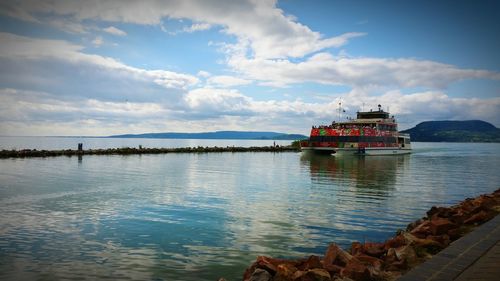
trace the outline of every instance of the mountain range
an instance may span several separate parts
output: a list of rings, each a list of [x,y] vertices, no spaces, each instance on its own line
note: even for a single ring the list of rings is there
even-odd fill
[[[427,121],[420,123],[413,128],[401,131],[401,133],[410,133],[412,141],[417,142],[500,142],[500,129],[487,122],[479,120],[468,120],[466,121]],[[229,139],[252,140],[296,140],[307,139],[307,136],[299,134],[289,134],[276,132],[258,131],[217,131],[213,132],[189,133],[166,132],[162,133],[126,134],[108,136],[111,138],[146,138],[169,139]]]
[[[500,142],[500,129],[487,122],[478,120],[469,120],[465,121],[428,121],[420,123],[413,128],[406,130],[400,132],[404,133],[409,133],[412,141],[421,142]]]
[[[217,131],[215,132],[187,133],[178,133],[174,132],[156,133],[132,134],[116,135],[108,136],[111,138],[146,138],[169,139],[230,139],[263,140],[295,140],[304,139],[308,137],[303,135],[297,134],[290,134],[274,132],[265,132],[243,131]]]

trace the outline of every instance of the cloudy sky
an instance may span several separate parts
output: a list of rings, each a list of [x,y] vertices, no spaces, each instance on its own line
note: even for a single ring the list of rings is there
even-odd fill
[[[425,120],[459,120],[482,119],[500,127],[500,1],[340,1],[206,0],[134,1],[114,0],[92,1],[70,0],[3,0],[0,4],[0,135],[103,135],[154,132],[198,132],[220,130],[264,130],[308,134],[309,126],[330,122],[338,118],[336,111],[341,101],[347,115],[354,116],[357,110],[375,108],[379,104],[397,116],[402,130]]]

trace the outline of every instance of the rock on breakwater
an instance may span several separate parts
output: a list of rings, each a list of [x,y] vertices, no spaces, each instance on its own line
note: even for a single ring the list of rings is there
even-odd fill
[[[446,247],[453,241],[461,237],[479,225],[496,216],[500,211],[500,189],[490,194],[482,195],[472,199],[467,199],[456,205],[449,207],[432,207],[427,213],[425,217],[409,224],[405,231],[400,231],[393,237],[384,242],[379,243],[375,242],[353,242],[349,250],[344,250],[334,243],[330,244],[323,257],[313,255],[307,258],[292,260],[260,256],[247,268],[243,276],[243,281],[284,281],[291,280],[295,281],[316,280],[395,280],[410,269],[423,262]]]
[[[238,152],[299,152],[301,149],[293,146],[273,146],[251,147],[236,147],[232,146],[222,147],[200,147],[166,148],[134,148],[126,147],[122,148],[102,149],[76,150],[66,149],[68,150],[38,150],[34,149],[12,150],[0,150],[0,158],[14,158],[37,157],[73,156],[90,155],[122,155],[145,154],[183,153],[189,153]]]

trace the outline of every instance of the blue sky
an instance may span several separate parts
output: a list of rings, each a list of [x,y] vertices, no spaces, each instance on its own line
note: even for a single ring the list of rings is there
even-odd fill
[[[396,115],[402,130],[426,120],[460,120],[481,119],[500,126],[500,15],[500,4],[496,1],[269,1],[191,0],[165,1],[57,1],[20,0],[0,2],[0,135],[103,135],[154,132],[197,132],[221,130],[265,130],[307,134],[310,126],[330,122],[338,117],[336,111],[340,101],[349,116],[361,109],[377,108],[378,103]]]

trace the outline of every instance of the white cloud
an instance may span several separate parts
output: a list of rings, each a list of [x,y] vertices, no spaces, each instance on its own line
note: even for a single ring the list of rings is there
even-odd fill
[[[64,134],[71,134],[73,125],[87,126],[89,131],[76,134],[99,134],[108,130],[116,133],[179,130],[189,125],[192,130],[205,131],[213,129],[264,129],[306,133],[310,125],[329,122],[336,117],[335,110],[338,100],[327,93],[327,101],[309,100],[257,100],[239,91],[226,88],[254,83],[276,87],[283,87],[305,82],[350,86],[352,91],[339,95],[351,115],[362,106],[382,104],[389,107],[406,128],[420,121],[443,119],[483,119],[500,126],[500,99],[455,98],[445,94],[444,89],[452,83],[466,79],[485,79],[500,80],[500,72],[462,68],[452,65],[425,60],[409,59],[352,57],[341,51],[339,57],[329,54],[327,49],[344,46],[353,38],[366,35],[358,32],[348,32],[335,37],[327,37],[310,29],[276,7],[276,0],[256,1],[211,0],[131,1],[103,0],[96,6],[84,1],[69,0],[37,1],[22,1],[0,3],[0,13],[28,21],[47,24],[72,33],[86,33],[90,28],[85,25],[109,26],[101,30],[121,37],[128,34],[109,24],[126,23],[162,26],[162,19],[189,19],[191,26],[184,28],[183,32],[192,32],[214,28],[236,38],[236,44],[214,43],[210,46],[221,46],[226,56],[227,72],[235,75],[214,75],[205,71],[199,71],[196,76],[167,70],[151,70],[128,65],[113,58],[87,53],[83,46],[61,40],[36,39],[0,32],[0,61],[4,67],[0,72],[0,86],[36,90],[38,94],[24,94],[18,90],[0,92],[0,132],[8,125],[10,132],[20,132],[21,128],[37,130],[53,130],[59,126]],[[419,92],[403,94],[401,89],[424,88]],[[196,88],[201,78],[206,78],[205,88]],[[97,36],[95,43],[99,46],[104,41]],[[42,95],[38,91],[44,91],[50,94]]]
[[[88,32],[88,28],[86,27],[82,24],[78,22],[65,19],[51,19],[47,21],[49,25],[68,33],[80,34],[84,34]]]
[[[102,37],[101,36],[97,36],[92,42],[92,44],[93,44],[97,47],[101,46],[104,42]]]
[[[41,22],[32,15],[31,14],[33,11],[30,9],[26,9],[26,5],[27,6],[31,5],[27,1],[22,3],[12,3],[12,1],[4,1],[0,2],[0,14],[2,14],[11,17],[20,19],[29,22],[39,23]]]
[[[399,91],[390,91],[375,97],[358,90],[354,90],[329,101],[313,102],[306,102],[299,99],[293,100],[276,100],[258,101],[235,90],[210,88],[201,88],[190,91],[185,97],[186,104],[191,111],[205,112],[206,116],[222,116],[233,115],[243,117],[248,116],[259,121],[258,128],[272,128],[277,125],[288,128],[288,132],[296,128],[305,133],[310,124],[327,124],[338,117],[335,110],[340,100],[350,117],[355,117],[355,113],[365,105],[365,111],[381,103],[385,109],[389,108],[390,112],[400,119],[401,129],[408,128],[422,121],[435,120],[466,120],[477,119],[486,120],[498,126],[500,122],[500,98],[483,99],[473,98],[453,98],[440,91],[432,91],[403,94]]]
[[[175,114],[168,109],[157,103],[150,102],[138,103],[125,101],[121,102],[110,102],[93,99],[70,99],[62,100],[57,96],[46,93],[31,91],[25,91],[13,89],[0,89],[0,130],[2,134],[15,135],[37,134],[42,135],[80,135],[84,134],[91,135],[109,135],[115,133],[123,133],[127,128],[132,129],[136,132],[144,132],[140,125],[149,124],[147,129],[152,129],[151,124],[156,124],[157,120],[164,120],[166,116]]]
[[[62,100],[57,97],[47,93],[31,91],[25,91],[13,89],[0,89],[0,99],[4,106],[2,109],[3,115],[1,116],[2,120],[8,119],[15,120],[20,119],[26,121],[30,120],[30,116],[34,114],[45,114],[49,118],[51,113],[57,122],[58,114],[65,114],[66,118],[70,114],[74,114],[74,118],[78,118],[78,116],[99,117],[107,116],[110,117],[131,117],[135,118],[156,117],[166,114],[167,110],[159,104],[150,102],[137,103],[125,101],[123,102],[115,102],[101,101],[94,99],[70,99]]]
[[[252,83],[252,81],[232,76],[222,75],[218,76],[214,76],[207,79],[207,84],[212,85],[216,87],[231,87],[245,85]]]
[[[240,1],[224,0],[176,0],[165,2],[152,0],[137,2],[131,1],[125,2],[116,0],[100,1],[98,5],[90,5],[86,2],[77,0],[45,1],[24,0],[15,3],[4,3],[5,14],[23,19],[35,19],[42,22],[43,18],[35,18],[40,14],[51,14],[65,18],[71,18],[75,21],[92,20],[101,20],[109,22],[120,22],[151,25],[161,25],[162,18],[187,19],[197,22],[185,30],[190,31],[205,30],[214,25],[220,25],[225,32],[238,38],[249,42],[256,57],[263,58],[303,57],[305,55],[325,48],[342,46],[351,38],[364,35],[363,33],[347,33],[337,37],[327,38],[320,34],[299,23],[292,17],[284,14],[282,10],[277,8],[274,0],[259,1],[251,0]]]
[[[206,88],[200,88],[189,91],[185,96],[184,99],[189,109],[194,113],[202,113],[214,116],[225,115],[243,115],[245,111],[249,110],[252,99],[235,90]]]
[[[158,2],[157,1],[129,2],[124,5],[122,1],[109,0],[100,2],[99,6],[89,5],[80,1],[45,2],[41,1],[22,1],[14,7],[6,4],[6,13],[25,19],[36,17],[37,13],[52,13],[65,19],[72,18],[76,21],[89,20],[102,20],[110,22],[121,22],[141,24],[153,24],[162,25],[162,18],[181,19],[188,19],[194,22],[190,27],[183,28],[185,32],[208,29],[214,25],[221,26],[225,33],[237,36],[237,44],[226,44],[227,63],[235,71],[243,75],[242,79],[258,80],[262,85],[277,86],[284,86],[295,83],[310,82],[347,85],[353,87],[363,87],[369,85],[381,85],[397,87],[420,87],[443,88],[456,81],[473,78],[499,79],[498,73],[483,70],[461,69],[452,65],[423,60],[335,57],[325,52],[316,54],[304,61],[292,63],[287,57],[297,58],[332,47],[341,47],[353,38],[364,35],[364,33],[350,32],[334,37],[326,38],[317,32],[313,31],[276,7],[276,1],[256,1],[202,0]],[[111,26],[104,30],[117,34],[122,34],[119,29]]]
[[[108,32],[106,33],[112,34],[118,36],[126,36],[127,34],[126,32],[113,26],[109,26],[109,27],[103,29],[103,31]]]
[[[188,27],[183,28],[184,33],[185,32],[192,33],[198,31],[202,31],[210,29],[212,27],[210,24],[206,23],[195,23]]]
[[[114,0],[101,1],[98,5],[90,5],[84,1],[70,0],[39,1],[26,0],[15,3],[3,3],[5,14],[27,20],[44,20],[36,17],[41,14],[52,14],[66,20],[72,19],[78,23],[84,20],[101,20],[109,22],[120,22],[140,24],[161,25],[164,18],[177,19],[188,19],[194,22],[190,27],[186,27],[184,31],[190,32],[198,30],[205,30],[215,25],[221,26],[225,33],[236,36],[238,43],[225,45],[228,58],[227,63],[236,71],[245,75],[244,79],[260,80],[262,85],[285,86],[291,83],[312,82],[327,84],[340,84],[355,87],[370,85],[392,85],[396,87],[419,87],[442,88],[455,81],[472,78],[499,79],[500,73],[480,70],[463,69],[450,65],[429,61],[421,61],[413,59],[393,59],[334,57],[324,52],[317,54],[302,62],[292,62],[286,58],[302,58],[307,55],[333,47],[341,47],[353,38],[365,35],[359,32],[350,32],[334,37],[326,38],[321,34],[300,23],[292,16],[277,8],[274,0],[259,1],[251,0],[240,1],[224,0],[176,0],[161,2],[153,0],[137,2],[126,2]],[[122,34],[115,28],[110,26],[108,31]]]
[[[389,108],[391,114],[396,115],[402,129],[408,128],[413,126],[420,122],[432,120],[469,120],[476,119],[485,120],[499,127],[500,123],[500,117],[497,112],[500,112],[500,98],[478,99],[480,98],[455,98],[448,95],[441,91],[427,91],[404,94],[398,90],[389,91],[379,96],[371,96],[356,89],[341,97],[342,101],[350,115],[354,117],[356,111],[360,110],[365,104],[364,109],[367,110],[371,108],[375,109],[376,105],[381,104],[386,110]]]
[[[462,69],[455,66],[431,61],[407,59],[362,58],[335,57],[327,53],[319,53],[302,62],[294,63],[285,59],[275,60],[254,58],[250,59],[242,55],[234,53],[229,55],[228,63],[233,69],[247,78],[261,81],[261,84],[275,86],[285,86],[289,84],[308,82],[335,85],[345,85],[353,87],[363,87],[377,85],[387,87],[393,87],[408,88],[415,87],[444,88],[454,82],[466,79],[475,79],[479,78],[500,80],[500,73],[486,70]]]
[[[173,88],[184,89],[198,83],[199,79],[194,76],[165,70],[147,70],[129,66],[122,63],[112,58],[96,55],[92,55],[81,52],[84,47],[60,40],[36,39],[16,35],[8,33],[0,33],[0,40],[2,43],[0,46],[0,58],[12,59],[31,60],[55,59],[61,61],[77,64],[89,64],[99,68],[103,68],[117,72],[109,75],[121,74],[126,75],[131,79],[137,80],[150,81],[167,88]],[[103,42],[96,37],[97,43]]]
[[[452,98],[439,91],[420,92],[406,95],[398,91],[391,91],[377,97],[365,95],[359,91],[352,91],[329,101],[307,102],[300,100],[276,100],[258,101],[236,90],[211,88],[201,88],[192,90],[183,96],[183,106],[176,106],[169,103],[120,101],[116,102],[103,101],[92,98],[63,99],[52,94],[11,89],[0,89],[0,130],[3,134],[14,135],[32,134],[47,135],[101,135],[171,131],[184,131],[187,126],[191,132],[227,129],[242,130],[267,130],[309,134],[310,125],[327,124],[338,117],[335,111],[340,97],[348,115],[352,116],[365,104],[365,111],[381,103],[386,110],[389,106],[391,113],[396,115],[402,129],[409,128],[419,122],[431,120],[462,120],[479,119],[491,122],[498,127],[500,123],[500,98],[483,99],[471,98]]]
[[[37,39],[6,33],[0,32],[0,40],[3,44],[0,44],[0,56],[8,58],[29,59],[35,59],[43,57],[71,57],[79,53],[83,48],[83,46],[76,45],[62,40],[51,40]]]
[[[199,71],[197,74],[197,76],[201,77],[206,78],[211,76],[211,73],[201,70],[203,71]]]

